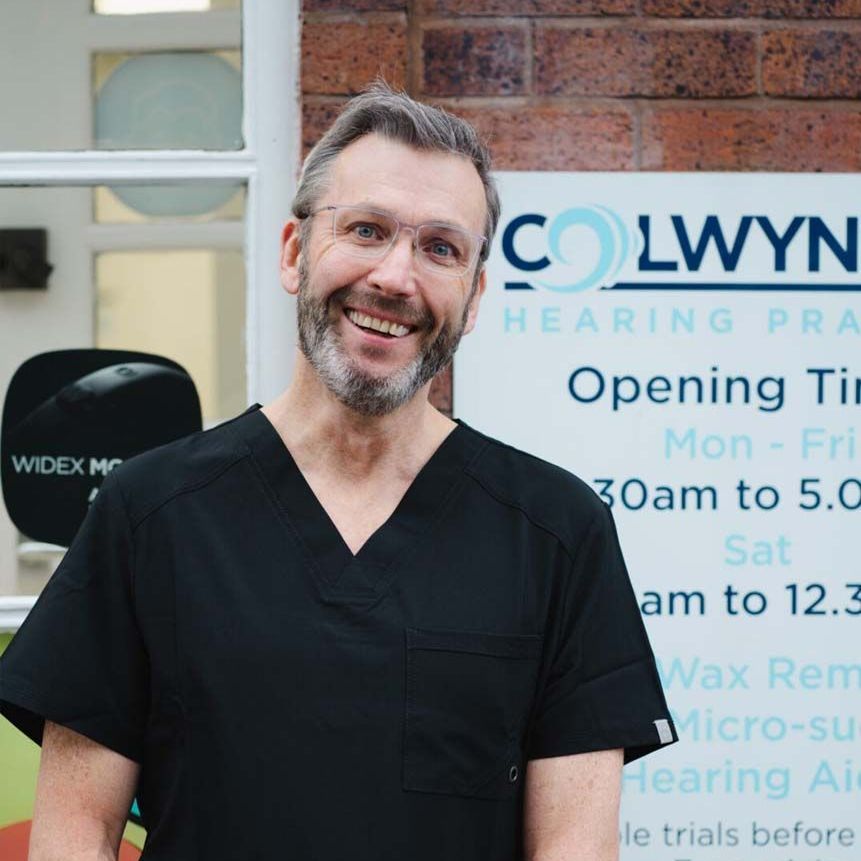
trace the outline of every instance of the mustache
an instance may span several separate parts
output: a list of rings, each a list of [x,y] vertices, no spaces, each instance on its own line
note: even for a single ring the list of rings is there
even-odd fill
[[[362,290],[349,286],[345,286],[332,293],[329,298],[329,302],[341,308],[356,306],[372,311],[387,313],[417,328],[432,328],[434,321],[432,313],[427,309],[416,308],[413,304],[405,300],[392,297],[383,296],[376,293]]]

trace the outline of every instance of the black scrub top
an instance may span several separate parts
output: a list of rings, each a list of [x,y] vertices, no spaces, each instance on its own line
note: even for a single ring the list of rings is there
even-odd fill
[[[583,482],[559,468],[496,441],[459,422],[420,472],[391,517],[353,557],[258,403],[230,421],[130,458],[108,475],[67,553],[0,662],[0,711],[26,734],[40,742],[44,718],[63,724],[142,764],[138,797],[147,831],[145,861],[249,861],[288,857],[297,861],[464,859],[499,861],[522,858],[521,823],[527,760],[623,746],[627,762],[677,740],[609,510]]]

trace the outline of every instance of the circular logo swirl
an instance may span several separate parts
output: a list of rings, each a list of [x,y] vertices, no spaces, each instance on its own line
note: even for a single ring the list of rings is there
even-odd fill
[[[568,229],[575,226],[585,227],[593,231],[598,241],[600,250],[592,270],[578,280],[568,284],[554,284],[541,281],[535,282],[552,292],[567,293],[579,292],[604,284],[615,275],[628,256],[631,244],[629,232],[622,220],[616,213],[602,206],[594,205],[590,207],[574,207],[559,213],[551,223],[548,232],[548,248],[550,255],[556,262],[566,266],[576,265],[577,261],[571,259],[571,255],[563,250],[562,239]]]

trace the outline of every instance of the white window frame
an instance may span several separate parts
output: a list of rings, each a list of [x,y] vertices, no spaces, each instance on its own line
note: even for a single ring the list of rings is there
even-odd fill
[[[234,224],[210,225],[171,225],[169,232],[158,225],[134,225],[135,235],[144,240],[135,247],[198,244],[205,235],[207,246],[236,246],[243,241],[246,272],[246,378],[249,403],[270,401],[287,386],[292,372],[295,342],[294,312],[279,286],[278,264],[281,226],[288,219],[300,163],[301,122],[299,80],[300,0],[242,0],[242,11],[209,12],[212,31],[236,32],[236,17],[241,14],[244,148],[238,151],[76,151],[0,152],[0,186],[86,186],[198,180],[238,180],[248,184],[244,227]],[[117,44],[106,16],[91,15],[91,50],[151,47],[164,49],[193,47],[186,41],[169,35],[184,31],[180,18],[198,22],[201,13],[155,14],[138,16],[134,44]],[[16,631],[35,600],[35,596],[0,596],[0,631]],[[93,225],[90,234],[93,251],[106,250],[123,243],[122,230],[112,225]],[[204,33],[196,47],[208,47]]]

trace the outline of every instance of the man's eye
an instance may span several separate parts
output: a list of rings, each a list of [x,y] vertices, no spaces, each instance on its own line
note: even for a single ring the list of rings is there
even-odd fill
[[[352,226],[352,233],[358,238],[364,240],[371,240],[381,238],[381,231],[377,226],[366,223],[360,223]]]
[[[455,247],[449,243],[441,240],[434,240],[427,247],[428,252],[434,257],[442,259],[455,259],[458,255]]]

